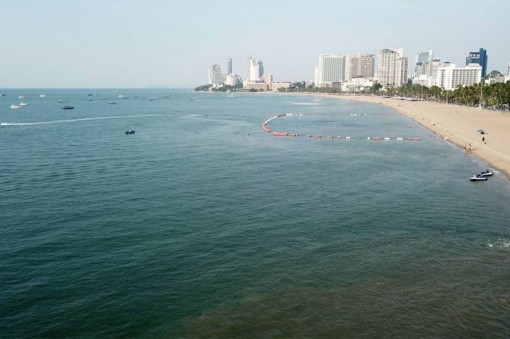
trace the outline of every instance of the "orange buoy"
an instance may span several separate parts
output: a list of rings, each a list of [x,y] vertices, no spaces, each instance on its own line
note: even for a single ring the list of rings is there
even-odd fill
[[[288,133],[284,132],[273,132],[273,136],[288,136]]]

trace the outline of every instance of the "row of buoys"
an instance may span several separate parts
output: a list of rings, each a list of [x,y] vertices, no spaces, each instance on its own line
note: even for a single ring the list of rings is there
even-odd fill
[[[345,138],[347,140],[355,139],[364,140],[385,141],[394,140],[401,141],[405,140],[410,141],[418,141],[423,140],[419,137],[410,137],[406,138],[400,137],[395,138],[385,137],[384,138],[380,137],[364,137],[338,136],[328,135],[327,138],[330,139],[341,139]],[[321,135],[314,135],[308,134],[307,137],[310,138],[315,138],[320,139],[324,137]],[[283,136],[283,134],[287,134],[289,136],[300,136],[282,132],[275,132],[279,134],[276,136]],[[275,135],[274,132],[273,135]]]
[[[300,135],[296,133],[283,132],[277,131],[273,131],[267,127],[267,124],[271,121],[278,118],[286,116],[291,116],[294,114],[290,113],[286,113],[288,114],[280,114],[268,119],[267,120],[263,122],[262,127],[263,130],[268,133],[272,133],[274,135],[272,136],[285,137],[289,136],[292,137],[297,137]]]
[[[265,132],[270,133],[274,136],[281,137],[299,137],[299,134],[279,131],[274,131],[268,128],[267,124],[271,121],[281,117],[290,116],[294,115],[291,113],[287,113],[285,114],[280,114],[275,116],[268,119],[262,123],[262,128]],[[357,137],[357,139],[362,139],[378,141],[384,140],[385,141],[394,140],[401,141],[405,140],[410,141],[418,141],[422,139],[418,137],[410,137],[406,138],[400,137],[395,138],[385,137],[381,137],[375,136],[377,137]],[[323,135],[314,135],[308,134],[307,137],[312,138],[321,139]],[[328,135],[327,138],[330,139],[341,139],[344,137],[340,136]],[[349,140],[353,137],[349,136],[346,136],[345,139]]]

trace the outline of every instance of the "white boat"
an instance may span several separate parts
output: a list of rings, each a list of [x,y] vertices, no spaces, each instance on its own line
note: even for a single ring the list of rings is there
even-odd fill
[[[42,94],[40,94],[41,99],[42,98],[46,97],[46,95]]]
[[[17,97],[21,99],[25,97],[21,95]]]
[[[488,178],[484,176],[483,176],[480,174],[477,174],[473,175],[470,179],[470,181],[487,181]]]
[[[492,174],[494,173],[489,170],[485,170],[487,171],[482,171],[480,174],[480,175],[486,177],[494,175]]]
[[[20,107],[21,106],[17,105],[14,104],[9,107],[12,109],[19,109]]]
[[[29,103],[21,102],[20,101],[19,106],[27,106],[28,104]]]

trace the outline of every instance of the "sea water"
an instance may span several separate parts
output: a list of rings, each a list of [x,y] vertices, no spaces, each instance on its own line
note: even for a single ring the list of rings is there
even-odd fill
[[[335,99],[273,94],[196,93],[186,90],[6,90],[0,101],[0,161],[0,286],[0,337],[331,337],[346,336],[425,337],[507,336],[510,330],[510,184],[499,172],[486,182],[471,183],[468,178],[488,165],[384,106]],[[274,115],[290,114],[269,122],[269,129],[298,133],[300,137],[275,137],[263,131],[260,124]],[[11,110],[21,94],[28,106]],[[65,105],[75,106],[73,110],[60,109]],[[124,135],[125,130],[135,130],[136,134]]]

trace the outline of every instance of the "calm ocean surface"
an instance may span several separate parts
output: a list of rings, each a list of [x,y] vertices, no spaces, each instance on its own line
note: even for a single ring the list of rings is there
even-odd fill
[[[485,183],[471,183],[467,178],[488,166],[384,106],[312,97],[262,94],[214,94],[175,90],[5,90],[6,96],[0,98],[0,121],[11,125],[0,126],[0,284],[0,337],[226,337],[230,338],[277,337],[506,337],[510,332],[510,183],[498,173]],[[260,129],[263,121],[282,112],[294,115],[270,121],[270,129],[300,133],[300,138],[276,138]],[[395,141],[395,137],[418,137],[420,141]],[[8,107],[21,101],[30,105],[16,110]],[[366,137],[391,137],[391,141],[373,141]],[[351,140],[326,138],[330,135],[351,136]],[[306,134],[322,134],[324,139],[307,139]],[[75,110],[61,110],[63,105],[73,105]],[[128,129],[137,130],[135,135],[124,135]]]

